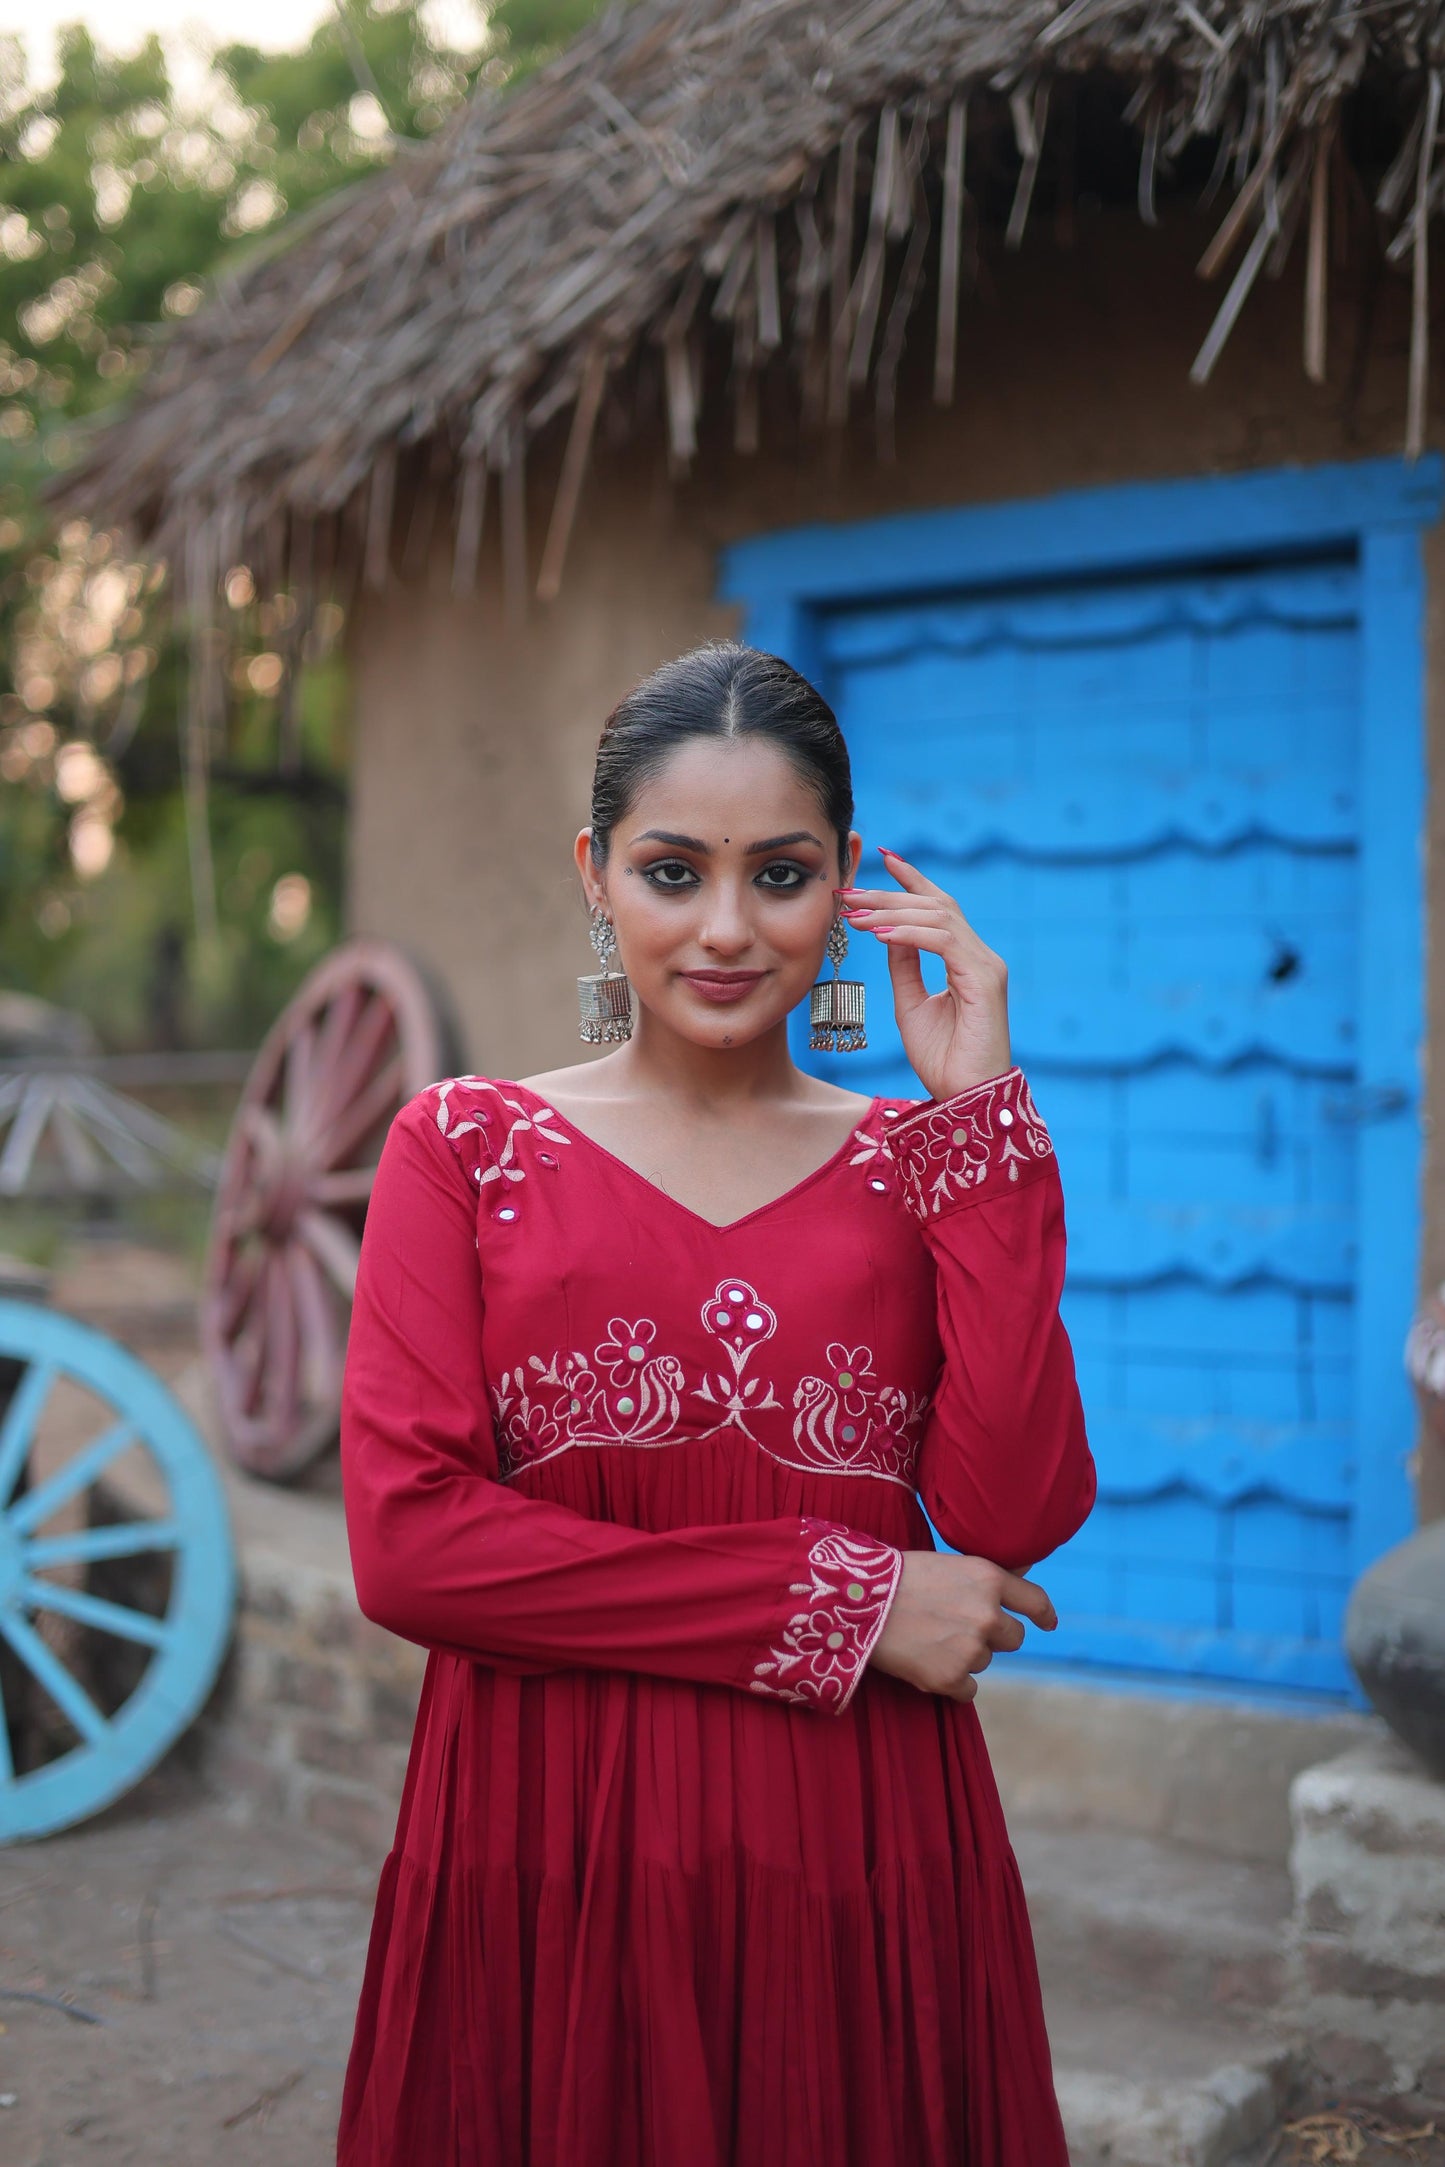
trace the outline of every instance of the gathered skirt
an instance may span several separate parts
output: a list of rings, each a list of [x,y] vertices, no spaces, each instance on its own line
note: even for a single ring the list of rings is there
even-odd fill
[[[1027,1909],[975,1709],[869,1670],[841,1716],[732,1691],[610,1671],[560,1670],[527,1676],[435,1652],[430,1656],[394,1844],[382,1872],[341,2112],[337,2167],[1066,2167]],[[742,1477],[750,1494],[706,1501],[709,1517],[805,1510],[860,1525],[865,1492],[871,1532],[910,1548],[931,1546],[917,1500],[896,1486],[796,1475],[760,1460]],[[530,1478],[565,1503],[650,1526],[700,1524],[685,1455],[636,1455],[626,1476],[573,1452]]]

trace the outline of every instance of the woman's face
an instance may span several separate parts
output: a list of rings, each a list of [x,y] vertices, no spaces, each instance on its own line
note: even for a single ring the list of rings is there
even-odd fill
[[[840,867],[837,839],[814,792],[777,748],[756,737],[731,740],[689,739],[679,746],[613,829],[607,866],[599,874],[590,862],[588,829],[578,836],[576,852],[590,906],[601,901],[615,927],[620,963],[643,1007],[688,1041],[713,1047],[738,1046],[777,1026],[814,982],[838,902],[833,889],[853,880],[862,844],[856,830],[850,833],[847,861]]]

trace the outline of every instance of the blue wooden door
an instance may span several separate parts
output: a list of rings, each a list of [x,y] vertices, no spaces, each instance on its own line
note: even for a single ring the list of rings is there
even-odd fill
[[[1334,560],[1190,570],[819,611],[810,657],[849,739],[864,841],[893,846],[950,889],[1010,967],[1014,1045],[1060,1148],[1071,1234],[1066,1307],[1101,1478],[1092,1521],[1041,1573],[1066,1623],[1032,1652],[1051,1661],[1335,1696],[1348,1688],[1338,1640],[1342,1607],[1358,1565],[1361,1487],[1356,1398],[1361,1119],[1374,1111],[1359,1092],[1362,649],[1359,564],[1353,551]],[[892,1032],[885,958],[876,943],[855,937],[852,953],[869,984],[870,1053],[805,1060],[857,1088],[916,1090]],[[861,880],[889,885],[871,852]]]

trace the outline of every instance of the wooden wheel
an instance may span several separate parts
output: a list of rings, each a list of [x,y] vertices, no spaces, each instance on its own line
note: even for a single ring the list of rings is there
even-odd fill
[[[0,1844],[72,1825],[118,1798],[161,1758],[205,1702],[227,1646],[234,1604],[235,1569],[224,1497],[204,1444],[168,1389],[134,1357],[98,1332],[30,1303],[0,1300]]]
[[[334,951],[310,974],[266,1038],[245,1086],[223,1159],[204,1275],[201,1335],[216,1388],[226,1449],[242,1467],[278,1478],[297,1472],[335,1439],[342,1371],[362,1226],[382,1143],[393,1116],[408,1099],[448,1070],[448,1035],[431,994],[413,963],[385,944],[357,940]]]

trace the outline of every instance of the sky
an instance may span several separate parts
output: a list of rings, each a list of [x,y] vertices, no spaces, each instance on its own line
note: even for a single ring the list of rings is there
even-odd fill
[[[16,31],[25,45],[33,79],[41,84],[53,79],[55,36],[62,25],[82,21],[100,45],[121,55],[134,51],[151,30],[160,34],[172,59],[205,47],[241,40],[270,50],[294,49],[304,44],[318,23],[331,11],[332,0],[0,0],[0,32]],[[434,0],[428,12],[459,47],[475,43],[479,11],[466,0]]]

